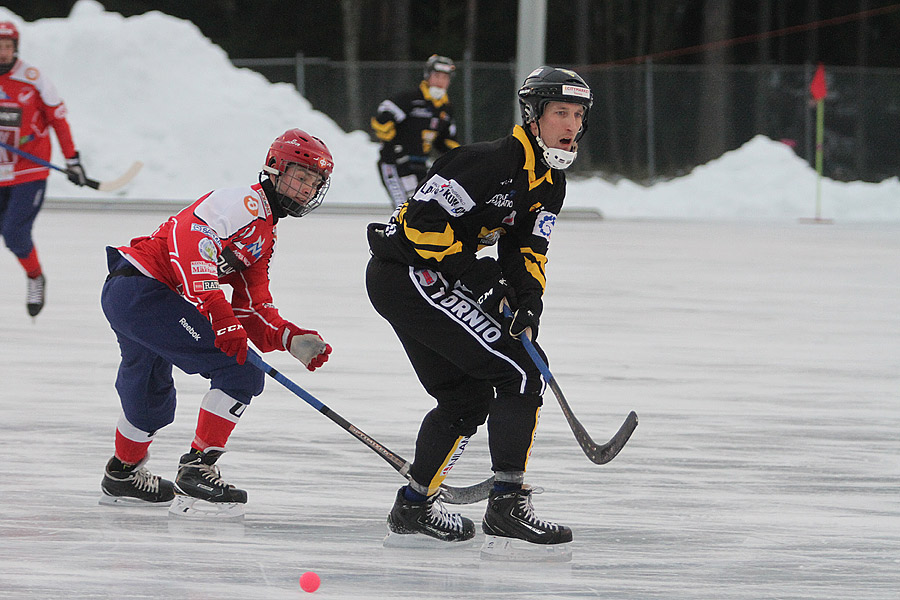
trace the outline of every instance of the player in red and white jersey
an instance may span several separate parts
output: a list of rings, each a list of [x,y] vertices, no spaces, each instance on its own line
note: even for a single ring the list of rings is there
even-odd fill
[[[296,128],[278,136],[269,149],[259,183],[250,186],[212,191],[164,222],[151,235],[135,238],[126,246],[107,248],[109,272],[101,298],[103,310],[118,339],[122,358],[115,385],[124,409],[117,426],[114,455],[108,462],[102,483],[103,503],[138,502],[169,503],[177,491],[180,500],[200,501],[242,505],[248,494],[222,481],[214,464],[251,398],[263,392],[264,374],[246,361],[249,338],[260,351],[287,350],[312,372],[327,361],[332,348],[314,331],[303,329],[281,317],[270,294],[268,268],[276,245],[276,223],[285,216],[302,217],[320,204],[329,186],[334,161],[324,142]],[[195,435],[189,452],[182,456],[175,484],[150,474],[144,466],[149,446],[156,432],[174,420],[176,395],[172,379],[173,364],[187,373],[198,373],[210,380],[210,391],[203,397]],[[230,302],[221,285],[233,288]]]
[[[49,130],[53,129],[66,160],[70,180],[79,185],[86,184],[86,176],[73,140],[66,116],[66,108],[52,82],[36,67],[18,58],[19,32],[13,22],[0,22],[0,141],[20,149],[46,161],[51,158],[51,142]],[[45,299],[45,279],[32,238],[33,223],[42,205],[49,169],[0,147],[0,231],[7,247],[16,255],[28,278],[26,305],[30,316],[36,316],[43,307]]]

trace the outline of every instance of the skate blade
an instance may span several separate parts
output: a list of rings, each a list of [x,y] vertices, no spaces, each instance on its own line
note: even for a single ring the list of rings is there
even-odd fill
[[[112,496],[102,493],[97,504],[108,506],[146,507],[169,507],[172,501],[162,502],[151,502],[131,497],[124,497]]]
[[[243,503],[215,503],[188,496],[177,494],[172,502],[168,511],[170,515],[180,518],[200,520],[239,520],[243,519],[245,512]]]
[[[524,540],[488,535],[483,543],[480,554],[481,560],[516,562],[522,561],[545,562],[568,562],[572,560],[572,554],[571,543],[553,544],[534,544]]]
[[[383,542],[383,547],[387,548],[412,549],[438,549],[442,550],[463,548],[472,546],[473,539],[453,542],[443,541],[424,534],[400,534],[389,531]]]

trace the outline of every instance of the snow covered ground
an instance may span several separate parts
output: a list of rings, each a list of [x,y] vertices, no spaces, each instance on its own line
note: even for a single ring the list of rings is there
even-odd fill
[[[224,476],[250,492],[244,523],[209,524],[171,520],[163,510],[99,507],[99,482],[113,443],[118,401],[113,387],[119,352],[98,304],[105,268],[103,248],[152,231],[167,215],[163,211],[78,210],[65,197],[91,198],[56,173],[50,178],[51,205],[37,220],[35,235],[48,278],[48,306],[34,322],[25,315],[23,273],[9,252],[0,253],[0,407],[0,598],[301,598],[298,576],[312,570],[323,578],[318,598],[433,598],[824,599],[894,599],[900,586],[900,192],[896,179],[876,185],[823,182],[823,213],[834,225],[798,224],[797,217],[813,217],[815,174],[781,144],[759,138],[684,178],[650,188],[588,180],[570,185],[570,207],[602,209],[607,220],[562,218],[554,231],[541,342],[572,408],[596,440],[608,438],[633,408],[641,424],[620,456],[605,467],[584,458],[549,392],[529,470],[529,481],[546,489],[534,499],[539,516],[564,522],[575,530],[573,561],[562,565],[500,565],[479,560],[477,546],[419,553],[381,548],[385,517],[402,479],[372,452],[273,380],[246,411],[221,462]],[[134,158],[148,166],[118,200],[125,206],[146,199],[188,202],[211,188],[251,182],[272,137],[296,124],[326,138],[339,164],[325,205],[368,205],[369,214],[320,212],[282,224],[272,275],[275,300],[286,317],[321,332],[335,348],[332,361],[312,375],[282,352],[266,359],[328,406],[407,459],[421,418],[430,406],[388,325],[369,307],[364,288],[366,222],[387,218],[387,200],[374,176],[374,148],[360,132],[345,135],[286,86],[272,86],[248,71],[238,70],[192,26],[157,13],[125,20],[82,0],[71,19],[23,24],[22,55],[50,72],[71,108],[73,128],[93,177],[113,178]],[[149,467],[169,479],[190,441],[205,380],[176,374],[180,400],[176,422],[158,434]],[[451,485],[467,485],[489,475],[485,431],[481,431],[451,474]],[[460,509],[479,522],[484,504]]]

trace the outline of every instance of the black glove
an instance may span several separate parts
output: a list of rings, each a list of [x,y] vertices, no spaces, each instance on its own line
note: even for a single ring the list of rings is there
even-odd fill
[[[510,321],[509,330],[510,335],[517,338],[530,327],[531,330],[530,340],[534,341],[537,337],[542,303],[538,302],[524,303],[514,312]]]
[[[498,315],[500,303],[506,295],[509,288],[498,263],[492,258],[484,257],[475,261],[461,276],[459,282],[469,293],[470,297],[479,305],[484,312],[490,315]]]
[[[74,156],[66,159],[66,163],[68,179],[73,183],[80,186],[85,186],[87,183],[87,178],[78,153],[77,151]]]

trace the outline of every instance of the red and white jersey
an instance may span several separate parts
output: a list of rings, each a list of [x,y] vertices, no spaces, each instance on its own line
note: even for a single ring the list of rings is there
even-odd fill
[[[247,332],[248,336],[261,351],[284,350],[282,326],[286,324],[274,306],[269,288],[268,266],[273,253],[277,235],[275,221],[261,185],[217,190],[202,197],[161,225],[151,236],[134,238],[129,245],[117,248],[141,272],[162,282],[196,306],[209,319],[210,307],[228,305],[220,284],[229,284],[232,288],[231,309]]]
[[[36,67],[18,59],[10,71],[0,76],[0,141],[19,148],[46,161],[50,161],[52,149],[49,128],[53,128],[65,158],[72,158],[76,152],[66,117],[66,108],[55,87]],[[48,178],[49,169],[0,147],[0,186],[8,186]]]

